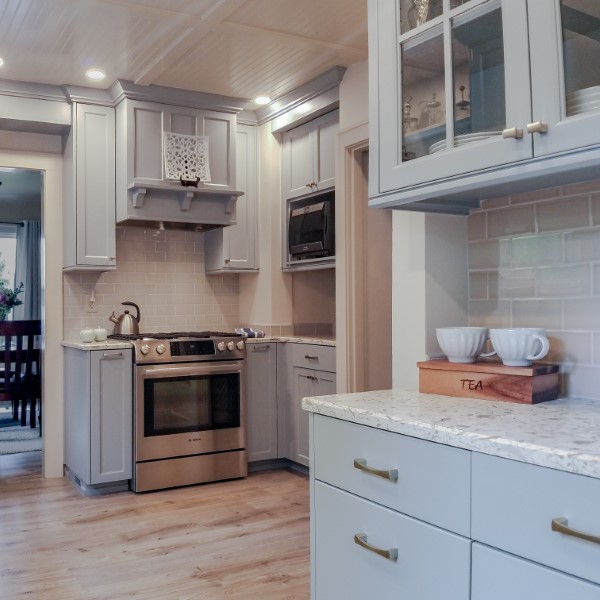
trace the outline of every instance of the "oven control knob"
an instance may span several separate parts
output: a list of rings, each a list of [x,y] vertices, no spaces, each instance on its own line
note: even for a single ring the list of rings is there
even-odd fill
[[[217,345],[217,350],[221,352],[225,350],[226,349],[226,345],[225,342],[219,342]]]
[[[165,344],[160,343],[156,348],[156,352],[160,355],[161,355],[166,351],[166,347]]]
[[[149,345],[145,344],[140,348],[140,350],[141,354],[145,356],[146,355],[149,353],[150,349]]]
[[[240,340],[236,344],[237,349],[241,351],[244,349],[244,342]]]
[[[235,343],[233,341],[229,341],[227,344],[227,348],[229,351],[233,351],[235,348]]]

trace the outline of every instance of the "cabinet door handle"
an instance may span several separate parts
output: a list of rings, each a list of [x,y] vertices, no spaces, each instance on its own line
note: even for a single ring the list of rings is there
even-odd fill
[[[505,139],[513,138],[514,139],[521,139],[523,136],[523,130],[519,128],[514,127],[512,128],[508,128],[503,130],[502,133],[502,137]]]
[[[568,519],[562,517],[558,517],[551,520],[551,527],[552,531],[558,532],[597,544],[600,544],[600,536],[591,535],[571,528],[568,525]]]
[[[358,533],[354,535],[354,542],[358,545],[393,562],[397,561],[398,553],[397,548],[386,549],[382,549],[372,545],[367,542],[367,534],[363,533]]]
[[[367,462],[366,459],[354,459],[353,467],[357,469],[365,472],[388,480],[395,483],[398,479],[398,469],[385,470],[377,469],[367,466]]]
[[[255,352],[268,352],[270,349],[270,344],[261,344],[257,345],[253,345],[253,347],[252,351]]]
[[[106,359],[119,359],[123,357],[123,353],[122,352],[108,353],[104,352],[106,353],[103,353],[103,358]]]
[[[304,358],[308,360],[318,360],[319,357],[316,355],[305,355]]]
[[[548,132],[548,124],[539,121],[532,123],[528,124],[526,128],[528,133],[532,134],[533,133],[538,133],[542,134]]]

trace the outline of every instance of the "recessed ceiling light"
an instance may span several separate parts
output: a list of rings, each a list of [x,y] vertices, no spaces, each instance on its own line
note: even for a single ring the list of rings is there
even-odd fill
[[[86,73],[86,77],[91,80],[95,81],[99,81],[102,80],[106,77],[105,73],[101,70],[96,68],[91,68],[93,69],[89,69]]]
[[[267,96],[257,96],[259,97],[255,98],[254,102],[259,105],[265,105],[270,103],[271,102],[271,98]]]

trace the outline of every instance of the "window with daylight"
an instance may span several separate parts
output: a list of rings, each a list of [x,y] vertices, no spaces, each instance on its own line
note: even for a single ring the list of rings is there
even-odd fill
[[[16,234],[18,225],[12,224],[4,224],[0,223],[0,285],[10,287],[14,287],[14,277],[16,262]]]

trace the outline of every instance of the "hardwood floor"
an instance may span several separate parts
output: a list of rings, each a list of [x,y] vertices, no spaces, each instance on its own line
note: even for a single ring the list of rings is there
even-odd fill
[[[0,599],[34,598],[38,600],[115,600],[127,598],[149,600],[308,600],[310,595],[309,574],[309,504],[308,477],[285,470],[254,473],[245,479],[143,494],[123,493],[91,498],[82,496],[67,479],[43,479],[38,452],[0,457]]]

